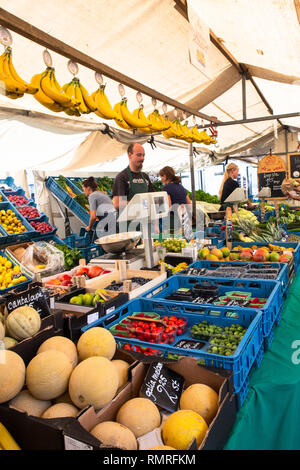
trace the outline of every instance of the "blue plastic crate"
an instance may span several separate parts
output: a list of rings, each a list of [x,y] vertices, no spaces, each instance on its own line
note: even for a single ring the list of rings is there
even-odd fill
[[[222,233],[219,238],[218,236],[215,237],[209,237],[211,243],[205,245],[206,247],[211,248],[211,246],[215,246],[217,248],[221,248],[225,245],[226,241],[226,235],[225,233],[225,237]],[[194,239],[202,239],[204,238],[208,239],[209,238],[205,236],[206,235],[206,231],[198,231],[194,232]]]
[[[8,287],[4,289],[0,289],[0,295],[3,295],[13,290],[17,292],[17,291],[21,290],[21,291],[29,285],[32,281],[33,280],[26,275],[22,273],[22,275],[26,277],[28,279],[25,281],[10,287]],[[0,256],[5,258],[12,263],[12,267],[17,266],[17,264],[9,258],[7,256],[3,251],[0,251]]]
[[[0,202],[9,202],[6,196],[2,190],[0,190],[1,201]]]
[[[55,178],[51,177],[48,177],[46,181],[46,186],[56,198],[60,200],[64,205],[68,206],[68,205],[72,199],[72,198],[58,183]]]
[[[300,267],[300,243],[292,242],[275,242],[272,244],[287,248],[292,248],[294,249],[293,256],[294,254],[294,258],[295,272],[297,273]],[[233,242],[232,245],[233,248],[238,246],[247,247],[258,246],[256,247],[268,246],[268,244],[267,243],[257,242]]]
[[[58,183],[54,177],[49,177],[46,181],[46,186],[56,198],[64,204],[67,208],[71,212],[78,218],[86,225],[88,225],[90,217],[89,212],[82,207],[79,203],[73,199],[71,195],[66,192]],[[78,189],[76,194],[81,194]]]
[[[38,234],[24,217],[16,210],[14,205],[9,202],[2,202],[0,205],[0,211],[3,210],[7,211],[9,209],[13,211],[24,226],[28,232],[17,233],[13,234],[8,234],[4,228],[0,226],[1,233],[4,235],[0,239],[0,244],[8,244],[25,241],[29,241],[33,239],[36,239]]]
[[[76,248],[80,250],[87,263],[92,259],[102,255],[104,253],[102,247],[98,244],[93,243],[94,238],[95,240],[96,233],[86,232],[83,227],[83,230],[81,229],[80,235],[72,234],[68,236],[63,239],[64,243],[68,245],[71,248]]]
[[[197,305],[192,310],[186,306],[176,306],[176,310],[174,313],[174,305],[166,303],[158,303],[142,298],[138,298],[130,301],[117,309],[113,312],[82,328],[82,332],[96,326],[100,326],[109,329],[131,314],[138,312],[155,312],[162,316],[171,316],[184,317],[187,321],[187,328],[184,334],[177,336],[172,344],[152,343],[132,338],[115,336],[116,341],[122,344],[126,343],[132,345],[151,348],[159,350],[166,356],[169,354],[182,355],[186,355],[196,357],[201,365],[227,369],[233,371],[234,388],[237,392],[245,380],[260,350],[263,343],[262,320],[262,312],[251,309],[240,309],[233,311],[229,308],[215,308]],[[204,345],[201,349],[191,349],[176,347],[177,342],[183,340],[193,340],[190,330],[191,326],[198,323],[205,320],[216,325],[224,327],[234,324],[240,324],[247,329],[236,350],[229,356],[214,354],[206,351],[210,345],[207,341],[203,341]]]
[[[21,196],[27,200],[27,203],[22,204],[25,205],[32,204],[35,208],[36,206],[35,202],[28,198],[25,193],[24,189],[22,189],[21,187],[13,191],[4,190],[2,191],[3,193],[6,197],[8,201],[9,202],[15,206],[17,204],[9,200],[9,196]]]
[[[38,234],[38,239],[40,240],[44,240],[49,238],[56,234],[57,230],[57,228],[55,225],[54,227],[49,223],[49,219],[44,213],[41,217],[33,219],[28,219],[29,224],[31,225],[31,222],[37,223],[41,222],[45,222],[52,226],[53,228],[53,230],[51,232],[43,233],[40,232],[35,229],[34,229]]]
[[[213,271],[217,269],[221,266],[238,268],[239,267],[246,267],[251,263],[240,261],[216,261],[202,260],[198,260],[190,265],[189,268],[195,268],[199,269],[204,268]],[[287,295],[288,290],[289,286],[289,271],[287,263],[257,263],[251,262],[252,267],[262,264],[262,265],[266,265],[271,268],[280,269],[276,279],[279,283],[280,282],[283,295]],[[209,276],[214,278],[213,272]],[[256,275],[253,279],[259,279]],[[249,269],[249,274],[251,274],[251,269]]]
[[[85,257],[86,263],[89,263],[91,259],[96,258],[104,254],[103,250],[100,245],[96,244],[93,244],[86,248],[79,248],[79,249],[81,252],[84,259]]]
[[[218,286],[220,296],[224,295],[228,292],[236,290],[239,291],[251,292],[252,297],[259,298],[266,298],[268,299],[264,306],[259,308],[263,315],[263,330],[264,336],[268,336],[278,315],[282,308],[283,300],[283,295],[279,281],[270,281],[254,279],[240,279],[222,278],[202,277],[174,275],[158,285],[146,292],[142,297],[152,299],[155,301],[171,303],[177,306],[183,304],[190,307],[197,305],[196,303],[172,300],[165,298],[180,288],[192,288],[195,283],[200,283],[209,281],[211,285]],[[231,310],[239,309],[239,307],[230,306]],[[212,305],[210,304],[200,304],[203,305]],[[225,308],[223,307],[218,305],[218,307]]]
[[[12,191],[17,190],[18,188],[14,181],[14,178],[9,176],[3,179],[0,179],[0,190],[2,186],[3,188],[4,186],[2,185],[5,185],[11,188]]]

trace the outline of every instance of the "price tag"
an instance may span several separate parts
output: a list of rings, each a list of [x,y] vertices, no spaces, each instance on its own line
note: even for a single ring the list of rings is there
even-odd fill
[[[94,321],[98,320],[99,316],[98,312],[96,312],[89,314],[87,317],[87,324],[93,323]]]
[[[150,365],[140,391],[141,395],[151,400],[158,406],[164,409],[172,412],[178,409],[179,402],[183,389],[185,380],[183,376],[170,369],[161,362],[157,362]]]
[[[64,435],[64,444],[65,450],[93,450],[93,447],[76,439],[70,437],[66,435]]]
[[[196,261],[198,256],[197,253],[197,248],[195,247],[189,247],[185,248],[182,248],[182,255],[193,259],[193,261]]]
[[[34,287],[20,293],[15,293],[11,294],[6,297],[6,306],[8,313],[9,313],[18,307],[26,305],[31,307],[37,310],[41,317],[42,318],[51,315],[50,309],[43,290],[39,287]]]

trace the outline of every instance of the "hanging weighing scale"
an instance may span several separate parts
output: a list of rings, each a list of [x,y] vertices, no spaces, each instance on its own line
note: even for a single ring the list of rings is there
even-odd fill
[[[151,268],[158,263],[158,252],[154,250],[151,230],[153,223],[164,217],[168,217],[169,211],[168,194],[164,191],[147,193],[135,194],[120,214],[118,219],[119,225],[119,234],[103,237],[94,242],[101,245],[107,254],[90,260],[92,264],[107,265],[109,264],[114,265],[116,260],[126,260],[130,267],[136,269],[143,267]],[[141,232],[126,232],[128,225],[130,221],[137,221],[141,228]],[[144,244],[140,247],[136,246],[141,238]],[[115,244],[116,249],[110,253],[109,249]],[[131,245],[128,240],[131,240]]]

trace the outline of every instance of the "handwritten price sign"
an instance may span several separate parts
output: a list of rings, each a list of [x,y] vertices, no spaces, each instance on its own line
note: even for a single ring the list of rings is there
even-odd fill
[[[161,362],[156,362],[158,363],[151,364],[149,368],[140,391],[142,396],[151,400],[158,406],[164,409],[172,412],[178,409],[179,400],[184,386],[184,377],[170,369]]]

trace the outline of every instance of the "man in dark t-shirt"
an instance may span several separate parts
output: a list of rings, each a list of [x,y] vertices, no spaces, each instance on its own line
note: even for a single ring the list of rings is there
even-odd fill
[[[128,167],[121,171],[115,178],[113,189],[113,202],[115,209],[120,210],[130,201],[135,194],[155,191],[148,175],[142,171],[143,164],[145,156],[145,152],[143,146],[137,143],[134,143],[129,145],[127,152],[128,153],[129,163]]]

